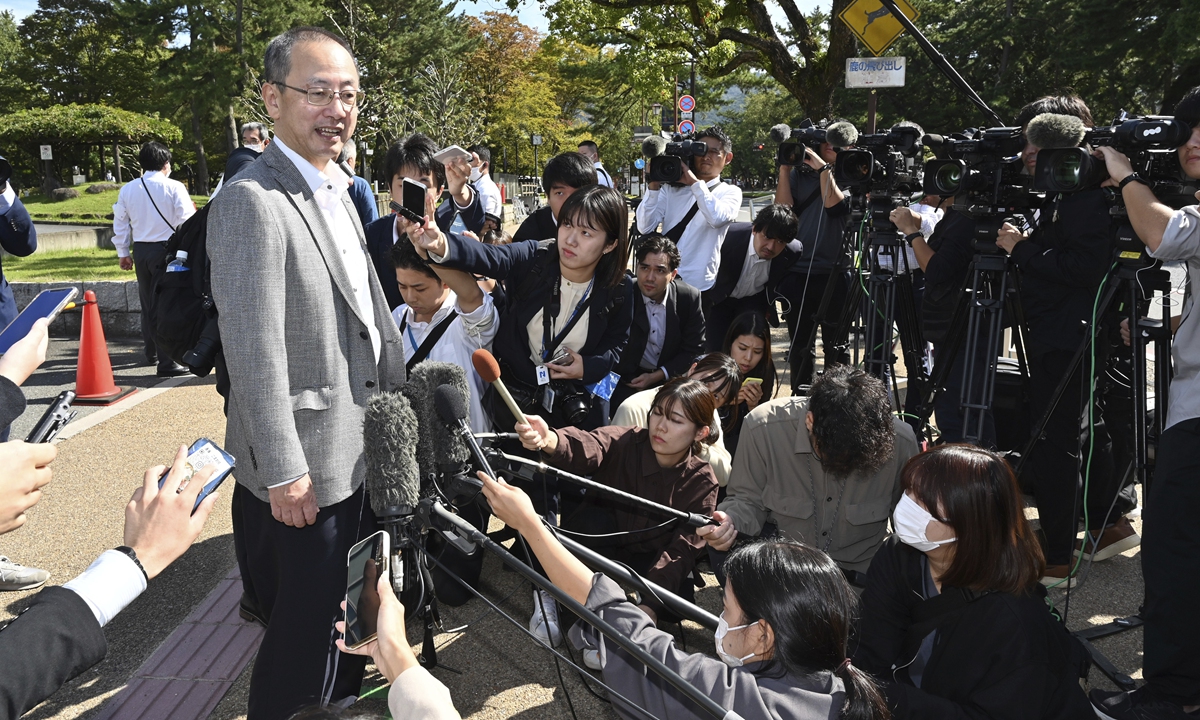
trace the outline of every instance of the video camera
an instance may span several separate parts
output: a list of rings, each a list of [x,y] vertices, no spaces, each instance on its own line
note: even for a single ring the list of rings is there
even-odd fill
[[[849,191],[851,212],[859,218],[863,212],[868,215],[871,239],[873,243],[898,244],[900,234],[890,219],[892,209],[909,205],[913,194],[919,191],[922,184],[923,161],[920,129],[914,126],[898,125],[883,133],[857,136],[854,149],[839,150],[833,169],[837,183]]]
[[[844,148],[854,145],[858,137],[857,129],[849,122],[835,122],[831,124],[826,120],[815,123],[810,119],[806,119],[795,129],[781,122],[770,129],[770,139],[778,144],[776,163],[781,166],[792,166],[804,168],[805,147],[819,153],[822,144],[828,142],[835,148]]]
[[[695,134],[682,135],[676,133],[669,142],[659,136],[652,135],[643,142],[643,154],[650,158],[647,182],[663,182],[674,183],[679,182],[682,177],[685,160],[688,167],[692,167],[693,158],[705,156],[709,146],[704,142],[693,139]]]

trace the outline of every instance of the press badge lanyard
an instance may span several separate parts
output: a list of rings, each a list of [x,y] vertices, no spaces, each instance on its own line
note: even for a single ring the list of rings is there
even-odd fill
[[[578,321],[581,315],[588,307],[594,282],[594,275],[580,300],[576,305],[567,323],[559,334],[553,337],[550,347],[547,347],[547,338],[552,335],[552,317],[556,318],[561,310],[560,299],[560,293],[561,275],[555,282],[551,302],[543,309],[543,334],[541,354],[543,363],[547,362],[551,352],[559,346]]]

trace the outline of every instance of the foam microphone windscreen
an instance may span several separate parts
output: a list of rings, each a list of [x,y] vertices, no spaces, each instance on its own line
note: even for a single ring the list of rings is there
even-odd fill
[[[387,509],[405,505],[415,507],[419,501],[421,482],[416,456],[418,441],[418,421],[408,399],[399,392],[383,392],[372,396],[365,411],[363,424],[364,444],[365,483],[372,508],[379,517],[388,514]]]
[[[1028,142],[1040,149],[1077,147],[1084,138],[1087,131],[1082,120],[1076,116],[1050,113],[1043,113],[1032,119],[1028,124],[1026,130],[1026,137]]]
[[[834,123],[827,128],[826,135],[826,139],[832,147],[841,149],[853,146],[857,141],[859,133],[856,128],[852,123],[842,121]]]
[[[770,138],[773,143],[783,143],[791,137],[791,128],[785,123],[781,123],[773,126],[770,130]]]
[[[486,349],[482,348],[475,350],[472,355],[472,364],[477,374],[482,378],[485,383],[492,383],[501,377],[501,371],[498,362],[492,353]]]
[[[423,478],[437,472],[439,464],[464,463],[469,457],[469,451],[461,439],[442,422],[436,409],[434,395],[437,388],[442,385],[449,385],[460,390],[465,398],[469,398],[471,390],[463,367],[450,363],[427,360],[416,365],[402,389],[403,393],[409,398],[420,425],[419,443],[417,449],[417,459]]]
[[[642,154],[646,157],[652,158],[664,154],[666,149],[667,141],[659,135],[651,135],[644,140],[642,144]]]
[[[451,426],[456,426],[459,420],[466,420],[468,412],[465,399],[461,393],[456,388],[446,385],[437,388],[434,395],[437,412],[442,421]]]

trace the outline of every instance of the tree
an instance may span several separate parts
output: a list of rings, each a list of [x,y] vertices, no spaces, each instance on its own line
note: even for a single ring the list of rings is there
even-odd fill
[[[13,14],[9,11],[0,11],[0,112],[5,114],[27,107],[33,90],[26,85],[19,75],[20,70],[25,61],[24,49]]]

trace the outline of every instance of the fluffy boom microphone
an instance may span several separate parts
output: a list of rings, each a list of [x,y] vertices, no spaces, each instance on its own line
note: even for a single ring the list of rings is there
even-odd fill
[[[859,134],[854,124],[844,121],[831,124],[826,131],[826,140],[833,148],[843,149],[853,146],[857,141]]]
[[[667,141],[659,135],[651,135],[644,140],[642,144],[642,154],[646,157],[651,158],[659,156],[664,154],[666,149]]]
[[[396,392],[385,392],[374,395],[369,401],[365,412],[363,427],[364,441],[365,483],[372,508],[381,521],[412,513],[420,499],[420,477],[416,459],[418,420],[407,398]]]
[[[1071,148],[1079,146],[1086,134],[1086,129],[1082,120],[1076,116],[1050,113],[1044,113],[1037,116],[1030,121],[1026,129],[1026,137],[1029,143],[1040,149],[1063,148]]]
[[[441,385],[448,385],[459,390],[463,397],[468,397],[471,391],[467,382],[464,368],[454,364],[428,360],[416,365],[402,389],[403,394],[409,399],[419,424],[419,442],[416,449],[416,458],[423,481],[444,470],[454,474],[469,457],[469,451],[449,426],[442,422],[436,408],[435,392]]]
[[[787,141],[791,136],[791,127],[785,123],[781,123],[771,127],[769,134],[771,141],[777,144]]]

